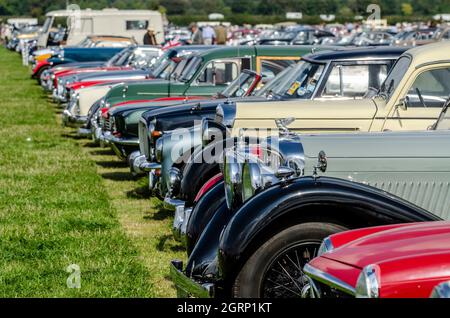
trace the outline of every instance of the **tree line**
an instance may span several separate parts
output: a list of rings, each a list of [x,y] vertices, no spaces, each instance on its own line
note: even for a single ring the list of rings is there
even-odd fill
[[[381,6],[381,15],[392,15],[409,17],[418,16],[428,16],[440,13],[450,13],[450,0],[0,0],[0,16],[27,16],[42,17],[46,11],[64,9],[67,4],[77,4],[82,8],[101,9],[107,7],[114,7],[120,9],[150,9],[159,10],[169,15],[186,15],[204,15],[215,12],[222,13],[226,16],[239,15],[276,15],[280,16],[290,11],[301,12],[307,16],[316,16],[322,14],[334,14],[338,16],[351,17],[357,15],[366,15],[366,9],[368,5],[374,3]]]

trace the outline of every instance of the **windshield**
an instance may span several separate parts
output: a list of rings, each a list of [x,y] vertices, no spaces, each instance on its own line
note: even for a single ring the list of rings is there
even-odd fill
[[[132,50],[124,49],[126,50],[120,52],[122,53],[120,56],[117,60],[113,65],[116,66],[122,66],[127,65],[133,53]]]
[[[49,30],[51,26],[53,19],[52,17],[47,17],[42,28],[42,33],[47,33]]]
[[[192,78],[197,71],[200,67],[202,63],[202,58],[197,56],[194,56],[186,66],[183,71],[180,77],[179,76],[179,80],[183,82],[187,82],[192,79]]]
[[[432,36],[433,39],[439,39],[443,31],[443,29],[438,29]]]
[[[395,91],[399,83],[404,76],[409,67],[411,60],[409,56],[401,56],[394,65],[384,82],[381,86],[379,93],[379,95],[387,99],[390,98],[391,94]]]
[[[219,94],[222,97],[227,98],[236,97],[240,97],[245,96],[248,91],[252,86],[254,82],[256,77],[256,73],[250,72],[245,72],[245,71],[240,74],[238,78],[234,81],[223,91]]]
[[[117,65],[117,62],[121,59],[124,54],[124,53],[125,50],[116,54],[109,59],[106,64],[107,67],[115,65]]]
[[[88,37],[84,39],[75,46],[82,47],[90,47],[92,45],[92,41]]]
[[[173,70],[170,75],[170,78],[174,80],[177,80],[182,74],[186,66],[190,64],[189,63],[191,60],[191,58],[187,57],[183,57],[182,59],[178,58],[178,63],[174,64]]]
[[[255,93],[255,96],[262,96],[267,97],[272,95],[284,99],[290,99],[297,98],[306,99],[311,98],[315,91],[320,78],[324,69],[324,64],[312,63],[302,60],[298,64],[288,67],[277,75],[271,82]]]
[[[171,64],[175,64],[175,62],[171,60],[170,55],[166,53],[158,59],[152,67],[152,76],[156,78],[166,78],[170,73],[167,74],[167,70]]]
[[[152,66],[158,59],[158,52],[156,51],[146,50],[140,51],[142,50],[139,50],[129,56],[128,64],[132,64],[139,67],[144,68],[148,68]]]

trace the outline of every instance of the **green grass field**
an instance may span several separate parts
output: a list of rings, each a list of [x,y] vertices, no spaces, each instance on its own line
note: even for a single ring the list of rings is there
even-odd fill
[[[29,79],[29,70],[21,65],[20,55],[0,48],[0,297],[172,297],[176,295],[168,276],[168,265],[171,258],[182,258],[185,254],[180,246],[171,237],[172,214],[159,208],[158,200],[151,201],[144,180],[133,180],[130,176],[126,165],[118,160],[109,149],[96,148],[87,140],[77,139],[71,129],[61,127],[60,112],[34,80]],[[68,288],[66,282],[70,274],[65,269],[72,264],[80,266],[81,288]]]

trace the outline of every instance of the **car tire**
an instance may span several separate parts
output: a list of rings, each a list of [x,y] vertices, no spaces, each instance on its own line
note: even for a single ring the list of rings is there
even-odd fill
[[[321,241],[326,237],[335,233],[347,230],[344,226],[331,223],[311,222],[296,225],[285,229],[273,236],[258,248],[250,257],[243,266],[236,278],[232,290],[232,296],[238,298],[255,298],[266,297],[266,290],[263,290],[266,275],[277,258],[292,247],[301,244],[307,244],[307,242],[314,242],[318,247]],[[311,259],[315,256],[316,255],[311,255]],[[316,247],[315,253],[318,252]]]
[[[41,76],[44,71],[49,69],[49,67],[47,66],[45,66],[41,68],[36,75],[35,74],[37,80],[38,80],[39,85],[43,84],[42,83],[41,78]]]

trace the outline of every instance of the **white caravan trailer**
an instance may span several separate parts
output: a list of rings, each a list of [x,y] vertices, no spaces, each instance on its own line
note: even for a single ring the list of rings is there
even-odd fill
[[[36,18],[10,18],[8,19],[7,20],[7,24],[13,26],[17,28],[21,28],[27,26],[33,26],[38,24],[38,19]]]
[[[42,48],[47,46],[49,33],[54,23],[56,18],[67,18],[68,30],[66,45],[76,45],[82,41],[87,35],[107,35],[133,37],[139,44],[143,44],[143,38],[145,33],[148,28],[152,28],[155,30],[157,42],[161,44],[164,40],[163,22],[161,13],[157,11],[145,10],[122,10],[114,9],[92,10],[88,9],[84,10],[72,10],[67,10],[52,11],[47,13],[45,22],[38,40],[38,46]]]

